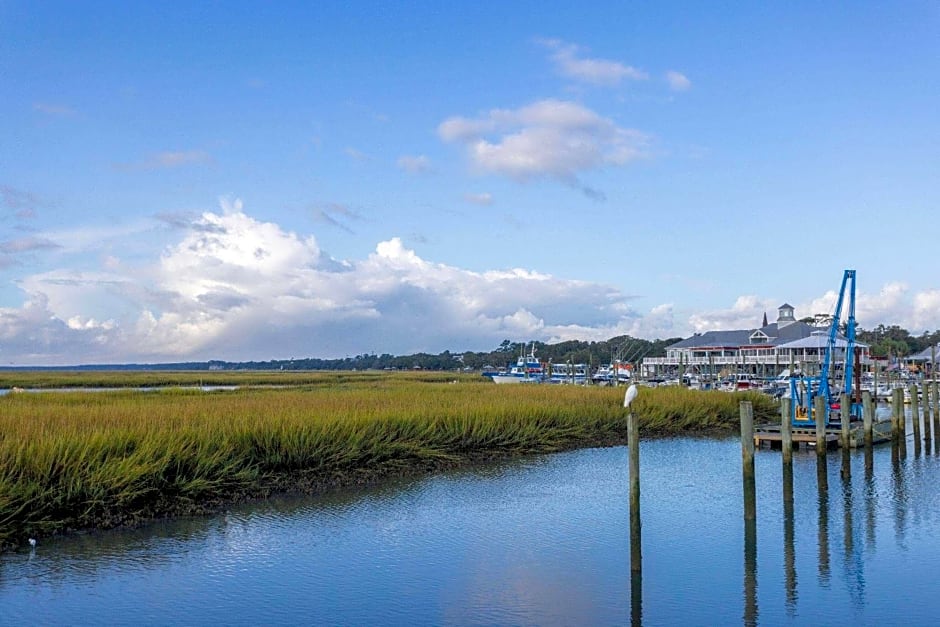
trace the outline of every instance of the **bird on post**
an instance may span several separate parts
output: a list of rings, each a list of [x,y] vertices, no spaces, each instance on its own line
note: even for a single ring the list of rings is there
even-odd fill
[[[625,393],[624,402],[624,408],[629,408],[631,404],[636,397],[638,392],[637,388],[635,384],[631,384],[628,388]]]

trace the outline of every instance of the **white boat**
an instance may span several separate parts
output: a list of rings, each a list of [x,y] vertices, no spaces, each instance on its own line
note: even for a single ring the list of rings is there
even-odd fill
[[[613,382],[615,378],[620,383],[628,382],[632,379],[632,374],[628,364],[619,362],[612,364],[599,366],[597,370],[592,377],[593,382],[601,384],[608,384]]]
[[[542,365],[535,356],[535,348],[533,343],[529,355],[520,355],[515,366],[511,367],[507,373],[492,375],[491,377],[494,383],[501,384],[532,383],[541,383],[544,379],[545,373]]]
[[[549,380],[551,383],[572,384],[584,385],[587,381],[588,377],[588,368],[587,364],[582,364],[559,363],[557,364],[551,364],[551,372]]]

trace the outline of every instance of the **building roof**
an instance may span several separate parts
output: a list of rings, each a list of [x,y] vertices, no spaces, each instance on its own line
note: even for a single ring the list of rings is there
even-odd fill
[[[910,361],[930,361],[933,357],[932,350],[935,351],[934,355],[940,357],[940,344],[930,347],[928,347],[919,353],[903,358]]]
[[[811,348],[818,349],[822,349],[826,347],[828,342],[828,334],[823,331],[818,331],[810,336],[779,345],[778,348],[786,349],[790,350]],[[835,341],[835,347],[843,349],[847,346],[847,339],[839,334]],[[868,348],[867,344],[856,342],[856,346],[863,348]]]
[[[776,322],[767,325],[760,328],[723,331],[710,331],[694,335],[667,347],[667,349],[689,349],[711,347],[721,347],[736,348],[744,346],[775,346],[810,336],[813,331],[818,331],[818,328],[806,323],[797,321],[779,328]],[[768,341],[764,343],[751,343],[750,338],[757,330],[768,336]]]

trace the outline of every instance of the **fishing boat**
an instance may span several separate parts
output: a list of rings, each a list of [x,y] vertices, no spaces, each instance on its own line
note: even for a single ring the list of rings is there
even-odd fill
[[[516,365],[512,366],[508,372],[490,376],[495,383],[500,384],[531,383],[539,383],[543,381],[545,377],[545,372],[543,367],[535,355],[535,347],[533,342],[530,352],[519,356],[517,360]]]

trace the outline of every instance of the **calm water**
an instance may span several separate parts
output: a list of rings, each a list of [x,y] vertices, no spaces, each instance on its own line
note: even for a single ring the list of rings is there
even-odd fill
[[[908,441],[908,457],[893,466],[890,446],[877,447],[867,478],[862,451],[852,454],[852,478],[845,483],[840,476],[841,453],[831,454],[820,476],[813,451],[794,455],[792,518],[785,515],[780,453],[759,450],[756,462],[758,493],[756,538],[744,532],[739,440],[674,439],[642,442],[642,574],[631,579],[626,448],[589,449],[387,485],[377,489],[309,498],[270,501],[213,518],[192,519],[136,530],[45,540],[36,549],[0,556],[0,624],[407,624],[536,624],[619,625],[638,620],[647,625],[788,624],[938,624],[935,596],[940,590],[940,456],[916,454]]]

